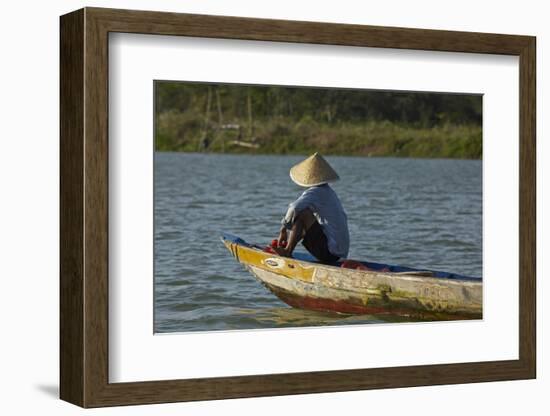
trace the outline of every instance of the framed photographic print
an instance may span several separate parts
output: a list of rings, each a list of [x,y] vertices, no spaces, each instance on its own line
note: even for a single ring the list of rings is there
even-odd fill
[[[535,378],[535,37],[90,8],[61,16],[61,398],[84,407],[153,403]]]

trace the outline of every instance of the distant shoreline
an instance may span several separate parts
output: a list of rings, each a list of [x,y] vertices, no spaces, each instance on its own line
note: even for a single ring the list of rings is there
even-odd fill
[[[311,150],[310,152],[290,153],[275,153],[249,152],[241,151],[243,152],[229,152],[207,151],[203,152],[193,151],[171,150],[163,150],[155,149],[155,152],[162,153],[188,154],[191,155],[222,155],[237,156],[241,155],[254,156],[309,156],[318,150]],[[323,156],[332,157],[374,158],[403,159],[411,158],[412,159],[441,160],[461,160],[482,161],[481,157],[477,158],[457,157],[444,157],[436,156],[432,157],[414,156],[381,155],[371,156],[345,154],[323,153]]]
[[[296,123],[283,119],[255,123],[252,134],[243,134],[242,130],[231,129],[225,130],[213,128],[206,132],[192,128],[174,130],[162,128],[156,130],[155,151],[242,154],[305,155],[317,152],[328,155],[371,157],[398,157],[461,159],[482,159],[482,128],[477,125],[454,125],[448,124],[427,128],[409,126],[383,121],[372,121],[364,123],[343,123],[328,125],[312,121]],[[168,125],[177,125],[180,123],[164,123]]]
[[[155,149],[167,151],[202,152],[242,154],[310,154],[316,151],[326,155],[471,159],[482,159],[482,95],[470,94],[297,87],[266,85],[216,84],[209,83],[163,81],[155,83],[154,131]]]

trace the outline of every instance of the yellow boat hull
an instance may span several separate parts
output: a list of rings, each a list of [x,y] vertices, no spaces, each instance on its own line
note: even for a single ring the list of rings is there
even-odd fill
[[[236,259],[275,295],[291,306],[299,308],[350,314],[388,314],[404,316],[423,320],[478,319],[482,318],[482,281],[428,277],[422,272],[395,273],[349,269],[279,256],[249,245],[240,240],[222,238],[223,243]]]

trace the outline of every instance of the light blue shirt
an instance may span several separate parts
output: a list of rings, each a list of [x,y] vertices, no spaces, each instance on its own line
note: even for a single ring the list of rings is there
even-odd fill
[[[323,230],[327,240],[330,253],[341,258],[347,258],[349,250],[349,234],[347,222],[347,216],[338,197],[332,188],[327,184],[311,187],[305,190],[298,199],[290,204],[286,214],[281,223],[287,228],[291,227],[298,213],[307,208],[311,210]]]

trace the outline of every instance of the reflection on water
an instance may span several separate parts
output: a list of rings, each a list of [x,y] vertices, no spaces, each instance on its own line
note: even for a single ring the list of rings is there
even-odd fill
[[[291,308],[276,298],[234,259],[221,243],[219,237],[221,231],[233,233],[250,242],[265,244],[275,237],[287,205],[300,194],[301,190],[291,182],[288,173],[290,167],[303,158],[298,156],[266,156],[164,153],[156,152],[155,161],[155,332],[177,332],[392,322],[398,318],[328,314]],[[454,272],[474,276],[482,276],[482,208],[481,161],[335,157],[328,157],[342,179],[333,185],[347,211],[351,238],[350,258]]]

